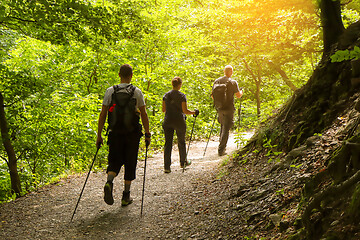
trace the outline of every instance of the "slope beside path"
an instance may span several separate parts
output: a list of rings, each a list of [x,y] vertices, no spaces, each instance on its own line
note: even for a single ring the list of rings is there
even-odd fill
[[[183,172],[179,165],[178,151],[175,145],[172,153],[173,159],[172,170],[170,174],[163,174],[163,160],[162,153],[156,154],[148,159],[147,165],[143,217],[140,217],[141,198],[144,169],[144,161],[138,161],[137,178],[132,185],[131,194],[134,199],[134,203],[126,207],[121,207],[121,196],[123,187],[122,172],[114,181],[114,195],[115,203],[111,206],[106,205],[103,200],[103,187],[106,177],[104,172],[91,173],[73,221],[69,222],[85,179],[86,175],[69,177],[53,185],[48,186],[14,201],[0,206],[0,239],[189,239],[208,239],[216,235],[227,235],[217,229],[222,227],[220,216],[213,216],[206,210],[217,206],[219,199],[223,198],[217,186],[220,181],[217,178],[220,163],[229,156],[217,157],[218,138],[214,137],[209,143],[205,157],[202,156],[207,142],[192,142],[188,158],[194,162]],[[237,147],[233,135],[230,135],[228,147],[228,153],[235,151]]]

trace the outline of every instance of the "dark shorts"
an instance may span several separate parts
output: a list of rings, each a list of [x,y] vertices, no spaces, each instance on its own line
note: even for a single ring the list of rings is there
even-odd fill
[[[136,177],[136,170],[138,154],[139,145],[140,139],[143,134],[139,131],[130,134],[122,135],[115,135],[110,132],[108,139],[109,150],[108,161],[108,165],[107,172],[111,171],[117,174],[119,173],[122,166],[124,165],[125,169],[124,180],[133,181]]]

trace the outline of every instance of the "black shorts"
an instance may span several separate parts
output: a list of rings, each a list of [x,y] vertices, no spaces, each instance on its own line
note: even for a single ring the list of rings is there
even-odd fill
[[[138,154],[139,145],[140,139],[143,134],[139,131],[135,131],[135,132],[124,135],[115,135],[110,132],[108,138],[109,151],[108,160],[108,165],[107,172],[111,171],[117,174],[119,173],[122,166],[124,165],[125,167],[124,180],[133,181],[136,177],[136,170]]]

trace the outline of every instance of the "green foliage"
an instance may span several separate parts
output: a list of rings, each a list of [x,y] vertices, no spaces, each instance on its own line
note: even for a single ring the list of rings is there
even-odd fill
[[[360,58],[360,48],[357,46],[355,46],[353,50],[342,50],[336,51],[336,53],[331,56],[331,61],[334,62],[340,62],[350,60],[356,60]]]
[[[74,40],[90,44],[103,38],[108,41],[114,41],[118,38],[131,37],[141,37],[142,32],[148,31],[146,21],[140,17],[140,13],[141,9],[146,6],[146,2],[139,0],[120,1],[116,3],[107,2],[104,6],[105,1],[99,1],[91,3],[88,1],[76,1],[58,0],[50,2],[46,1],[6,0],[0,7],[0,23],[10,29],[20,32],[25,35],[58,44],[67,44]],[[132,22],[137,24],[128,24]]]
[[[290,167],[298,169],[304,164],[299,164],[297,165],[290,165]]]
[[[1,165],[0,163],[0,197],[1,201],[5,201],[15,199],[15,193],[13,196],[9,190],[10,182],[10,175],[7,169],[7,166],[5,165]]]
[[[276,151],[277,147],[277,145],[272,145],[271,140],[272,139],[267,139],[266,137],[264,138],[263,147],[265,149],[267,149],[267,154],[266,152],[265,156],[269,157],[268,163],[272,162],[273,160],[280,161],[277,157],[277,159],[274,158],[282,154],[282,152]]]
[[[223,67],[231,63],[235,69],[233,77],[244,90],[243,99],[234,101],[236,109],[241,109],[241,115],[236,114],[234,127],[246,130],[255,127],[288,99],[292,91],[271,63],[279,65],[296,87],[301,87],[306,81],[319,57],[316,51],[320,49],[318,21],[312,3],[299,4],[300,0],[280,0],[263,3],[255,0],[237,1],[213,1],[149,0],[41,1],[5,0],[0,3],[0,91],[5,97],[5,110],[24,191],[31,191],[64,175],[87,170],[94,153],[98,117],[106,88],[119,83],[118,70],[123,63],[132,64],[134,71],[133,84],[141,89],[145,97],[152,135],[151,151],[161,149],[164,145],[162,102],[163,95],[171,89],[171,79],[179,75],[184,81],[181,91],[186,94],[189,109],[200,109],[200,114],[197,118],[193,139],[206,138],[210,132],[215,115],[210,96],[213,81],[223,75]],[[2,144],[0,150],[0,202],[13,198],[6,162],[7,155]],[[107,145],[99,151],[95,169],[103,169],[106,165]],[[265,145],[271,157],[279,155],[269,141]],[[188,115],[187,121],[188,131],[192,126],[194,118]],[[139,159],[144,157],[144,142],[142,140]],[[219,126],[216,122],[212,135],[218,134]],[[238,145],[244,142],[239,133],[237,137]],[[187,131],[187,140],[191,132]]]
[[[317,18],[313,3],[295,0],[291,2],[283,0],[267,2],[261,2],[253,0],[245,1],[227,1],[222,4],[213,4],[213,10],[217,12],[218,20],[207,24],[207,31],[212,32],[211,36],[223,44],[224,52],[232,59],[231,64],[235,65],[235,74],[241,75],[241,85],[246,86],[245,93],[252,101],[256,100],[256,107],[257,115],[267,118],[272,109],[281,105],[292,93],[290,87],[300,87],[306,82],[313,68],[314,63],[318,61],[320,54],[313,54],[320,49],[320,39]]]
[[[244,128],[240,128],[240,130],[239,128],[235,134],[235,141],[237,145],[238,148],[245,145],[248,139],[245,136],[246,133]]]
[[[229,173],[227,169],[223,168],[219,171],[219,172],[217,176],[217,179],[222,179],[223,177],[228,175]]]
[[[254,101],[248,97],[247,92],[245,92],[244,95],[240,101],[239,100],[235,100],[235,109],[236,107],[235,115],[235,119],[234,117],[236,127],[240,126],[240,130],[237,131],[240,133],[243,127],[243,130],[256,128],[255,127],[259,124],[260,119],[258,119],[257,115],[256,108],[254,105]],[[239,110],[241,106],[241,110],[239,115]]]
[[[283,196],[284,196],[284,189],[283,188],[281,189],[276,191],[276,195]]]

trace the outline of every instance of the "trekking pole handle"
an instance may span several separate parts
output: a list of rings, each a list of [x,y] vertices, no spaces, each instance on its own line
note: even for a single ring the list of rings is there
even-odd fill
[[[146,139],[147,138],[151,138],[151,133],[145,133],[145,140],[146,147],[147,149],[150,144],[150,141]]]
[[[194,110],[195,113],[192,115],[196,118],[199,114],[199,110],[197,109]]]

